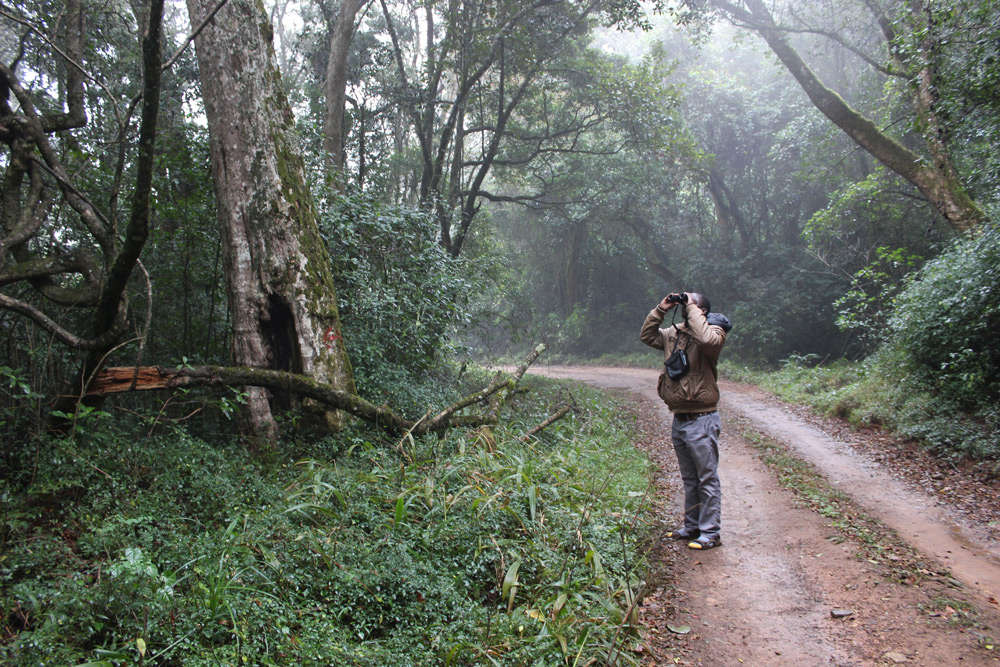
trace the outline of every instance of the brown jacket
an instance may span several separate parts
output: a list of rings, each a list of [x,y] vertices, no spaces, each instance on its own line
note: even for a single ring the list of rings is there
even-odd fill
[[[673,413],[709,412],[716,410],[719,398],[717,365],[719,355],[726,339],[726,332],[721,326],[709,325],[702,310],[693,303],[686,304],[687,322],[664,329],[659,328],[666,314],[657,306],[647,316],[640,332],[640,339],[648,346],[665,351],[665,359],[673,352],[675,340],[680,337],[678,348],[685,347],[691,370],[679,380],[672,380],[662,371],[658,383],[658,393]]]

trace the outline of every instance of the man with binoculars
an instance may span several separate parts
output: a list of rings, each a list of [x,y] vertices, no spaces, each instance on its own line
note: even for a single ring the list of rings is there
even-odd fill
[[[672,439],[684,487],[684,524],[670,532],[668,537],[686,540],[690,549],[711,549],[721,544],[721,488],[718,472],[718,442],[721,426],[717,405],[719,398],[717,365],[719,355],[732,324],[724,315],[710,312],[710,302],[704,295],[697,293],[672,293],[663,299],[647,316],[641,330],[640,339],[648,346],[665,351],[665,368],[659,379],[658,392],[673,414]],[[667,328],[660,328],[666,313],[678,307],[684,320]]]

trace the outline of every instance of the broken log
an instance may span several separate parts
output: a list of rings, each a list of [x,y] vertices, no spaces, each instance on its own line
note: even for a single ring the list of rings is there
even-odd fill
[[[455,415],[462,409],[488,401],[504,389],[506,395],[511,392],[531,364],[546,347],[539,344],[509,378],[498,372],[486,388],[462,398],[433,416],[414,421],[397,415],[386,405],[376,405],[356,395],[340,390],[302,375],[276,370],[242,367],[207,366],[189,366],[174,368],[158,366],[106,368],[96,375],[89,385],[86,395],[94,397],[126,392],[197,387],[253,386],[283,391],[313,400],[399,432],[409,432],[416,436],[456,427],[473,427],[496,424],[498,402],[492,404],[483,415]]]

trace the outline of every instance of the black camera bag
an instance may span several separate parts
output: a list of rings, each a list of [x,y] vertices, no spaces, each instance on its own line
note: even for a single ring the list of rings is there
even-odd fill
[[[686,348],[690,341],[690,334],[686,334],[688,338],[683,348],[678,349],[679,339],[682,332],[678,331],[675,340],[674,348],[672,352],[665,362],[665,371],[670,379],[676,381],[683,377],[690,369],[689,361],[686,352]]]

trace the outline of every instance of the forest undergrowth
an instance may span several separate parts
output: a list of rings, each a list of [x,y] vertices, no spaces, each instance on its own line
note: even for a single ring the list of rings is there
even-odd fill
[[[630,635],[630,607],[647,571],[641,550],[648,502],[648,462],[633,446],[634,419],[598,391],[574,387],[575,412],[528,439],[521,436],[548,416],[567,391],[556,382],[527,378],[499,426],[418,439],[380,434],[359,425],[321,440],[287,440],[263,455],[231,439],[206,439],[189,425],[150,429],[148,423],[94,417],[71,438],[37,437],[3,444],[0,515],[0,663],[12,665],[525,665],[603,664],[614,661]]]

